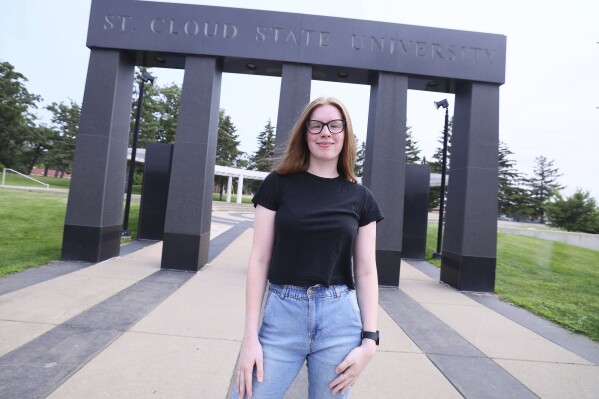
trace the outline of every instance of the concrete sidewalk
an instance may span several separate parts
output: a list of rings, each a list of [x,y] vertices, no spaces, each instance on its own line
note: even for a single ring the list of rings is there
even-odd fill
[[[252,240],[251,211],[214,209],[213,215],[210,263],[197,274],[160,270],[161,243],[140,243],[126,255],[97,264],[71,264],[61,262],[0,280],[0,398],[226,398],[230,391],[243,332],[246,267]],[[379,318],[382,341],[377,354],[353,389],[352,398],[597,398],[599,390],[599,344],[560,329],[521,310],[502,303],[493,296],[461,293],[438,282],[437,270],[424,262],[402,262],[400,288],[381,288]],[[306,373],[302,370],[286,398],[306,398]]]

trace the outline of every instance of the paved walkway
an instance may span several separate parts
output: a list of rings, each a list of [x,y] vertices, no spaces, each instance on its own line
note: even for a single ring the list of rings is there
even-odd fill
[[[138,241],[123,247],[121,256],[98,264],[58,262],[0,280],[0,398],[226,398],[230,391],[243,331],[245,275],[252,237],[252,208],[216,208],[213,214],[210,262],[198,274],[160,270],[161,243]],[[559,328],[522,310],[503,303],[493,296],[461,293],[438,282],[438,270],[425,262],[402,262],[400,288],[381,288],[379,318],[382,341],[377,354],[353,390],[352,398],[599,398],[599,344]],[[306,373],[303,369],[286,398],[306,398]]]

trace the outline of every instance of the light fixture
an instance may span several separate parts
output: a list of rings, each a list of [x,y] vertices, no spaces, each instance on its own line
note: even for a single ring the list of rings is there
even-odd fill
[[[128,228],[131,198],[132,190],[133,178],[135,167],[136,152],[139,133],[139,127],[141,115],[141,109],[143,102],[144,88],[144,84],[148,82],[154,84],[157,78],[144,70],[139,83],[139,93],[137,106],[136,117],[133,135],[132,147],[127,186],[125,206],[124,217],[121,235],[124,236],[130,236],[131,234]]]
[[[146,71],[144,71],[141,78],[143,79],[141,80],[145,83],[152,82],[150,83],[154,84],[157,78]]]
[[[437,102],[434,102],[436,109],[443,108],[447,109],[449,106],[449,104],[447,100],[445,99],[442,100]]]
[[[448,110],[449,104],[447,100],[443,98],[443,100],[434,102],[436,109],[443,108],[445,109],[445,116],[443,140],[442,168],[441,175],[440,200],[438,230],[436,251],[433,255],[433,258],[442,258],[441,246],[443,234],[444,208],[445,208],[445,184],[446,180],[448,136]]]

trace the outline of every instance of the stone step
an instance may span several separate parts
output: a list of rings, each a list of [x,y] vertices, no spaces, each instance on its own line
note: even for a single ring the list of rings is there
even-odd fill
[[[254,208],[253,204],[243,204],[245,203],[239,204],[233,202],[229,203],[221,201],[213,201],[212,208],[213,211],[234,211],[253,212]]]

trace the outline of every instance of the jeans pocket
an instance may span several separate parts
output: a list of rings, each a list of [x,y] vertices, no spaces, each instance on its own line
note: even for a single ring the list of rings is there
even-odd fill
[[[361,317],[361,313],[357,299],[356,291],[354,290],[350,290],[347,295],[347,298],[350,303],[352,311],[357,321],[361,324],[362,322]]]
[[[268,290],[266,298],[263,309],[263,315],[266,314],[266,313],[270,307],[272,300],[276,295],[276,293],[271,290]]]

